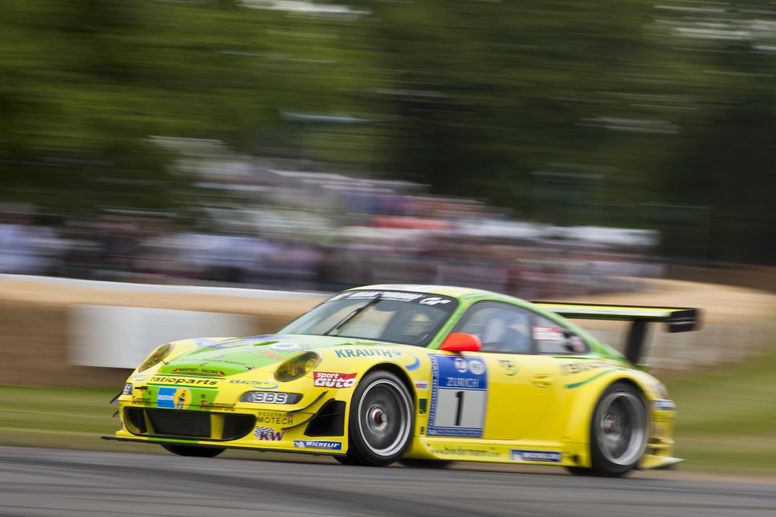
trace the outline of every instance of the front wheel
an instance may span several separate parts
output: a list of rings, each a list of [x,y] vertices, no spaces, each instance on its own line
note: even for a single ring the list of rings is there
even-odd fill
[[[592,468],[586,472],[578,468],[568,469],[575,474],[587,473],[600,476],[615,477],[622,476],[636,467],[641,459],[647,446],[649,423],[647,408],[643,396],[639,390],[631,384],[618,381],[607,388],[599,400],[593,415],[590,431],[590,449]]]
[[[355,390],[351,403],[349,415],[349,446],[346,458],[342,463],[379,466],[391,464],[400,458],[409,446],[414,426],[414,408],[411,394],[402,381],[391,372],[379,370],[370,373],[364,377]]]
[[[224,452],[225,448],[191,446],[167,444],[162,444],[162,447],[166,450],[176,455],[192,457],[202,457],[207,458],[214,457]]]

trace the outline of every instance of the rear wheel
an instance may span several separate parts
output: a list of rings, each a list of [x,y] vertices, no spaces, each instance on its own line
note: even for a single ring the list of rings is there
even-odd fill
[[[414,425],[414,407],[409,390],[397,376],[390,372],[378,370],[370,373],[364,377],[355,390],[351,403],[349,415],[349,448],[345,458],[337,458],[341,463],[380,466],[388,465],[399,459],[409,446]]]
[[[582,469],[575,467],[567,469],[574,474],[588,474],[611,477],[622,476],[636,467],[641,459],[647,446],[649,420],[644,398],[639,390],[629,383],[618,382],[611,385],[602,395],[598,402],[591,421],[590,438],[591,469]]]
[[[204,447],[168,444],[162,444],[162,447],[166,450],[176,455],[192,457],[208,457],[206,458],[214,457],[224,452],[225,448],[209,447]]]

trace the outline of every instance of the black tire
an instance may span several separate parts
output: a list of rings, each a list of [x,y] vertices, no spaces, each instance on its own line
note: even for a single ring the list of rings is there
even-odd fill
[[[362,465],[381,466],[388,465],[400,459],[410,444],[413,435],[415,412],[411,393],[401,380],[394,373],[378,370],[370,373],[363,378],[355,390],[350,406],[348,427],[349,433],[349,447],[345,458],[337,458],[341,463]]]
[[[332,457],[341,464],[346,465],[357,465],[361,463],[355,463],[346,455],[337,455]]]
[[[225,451],[225,448],[190,446],[184,445],[162,444],[162,447],[166,450],[177,455],[191,457],[198,457],[209,458],[217,456]]]
[[[455,462],[448,460],[434,460],[418,459],[404,458],[400,460],[399,459],[399,463],[406,467],[414,468],[437,469],[443,469],[448,467]]]
[[[616,382],[607,388],[601,396],[593,413],[590,430],[590,452],[592,465],[590,469],[571,467],[567,468],[571,473],[577,475],[592,475],[608,477],[620,477],[637,467],[646,449],[649,436],[649,415],[643,394],[632,384],[624,382]]]

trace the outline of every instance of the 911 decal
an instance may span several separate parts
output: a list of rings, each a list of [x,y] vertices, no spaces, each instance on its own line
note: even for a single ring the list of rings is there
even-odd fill
[[[449,436],[482,437],[487,398],[487,367],[480,358],[465,358],[460,356],[432,355],[432,390],[429,417],[428,435]]]

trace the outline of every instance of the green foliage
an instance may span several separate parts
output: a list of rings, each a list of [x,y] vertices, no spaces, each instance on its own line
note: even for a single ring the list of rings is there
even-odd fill
[[[322,12],[248,8],[287,3],[229,0],[135,0],[13,0],[6,3],[0,22],[0,149],[1,199],[27,200],[56,211],[86,213],[102,206],[176,209],[190,181],[171,172],[172,155],[149,143],[149,135],[218,138],[241,152],[309,156],[352,169],[385,173],[430,184],[436,192],[487,198],[520,216],[558,223],[656,225],[665,231],[664,253],[681,258],[773,262],[776,248],[760,244],[770,236],[776,205],[769,200],[776,181],[770,169],[776,158],[772,138],[776,89],[772,87],[776,42],[776,16],[764,0],[728,4],[597,0],[529,3],[458,0],[389,1],[355,0],[315,4]],[[360,117],[368,124],[301,124],[282,115],[287,112]],[[546,173],[560,172],[571,180],[548,182]]]

